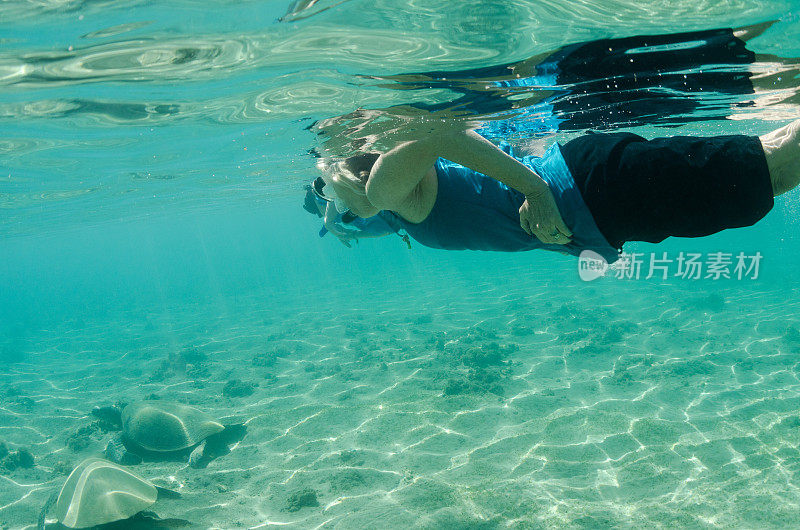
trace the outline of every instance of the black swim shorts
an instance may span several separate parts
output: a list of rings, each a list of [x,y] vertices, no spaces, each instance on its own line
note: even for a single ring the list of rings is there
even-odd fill
[[[625,241],[659,242],[670,236],[685,237],[702,237],[730,228],[750,226],[765,216],[773,207],[773,191],[765,156],[758,137],[735,135],[704,138],[680,136],[648,140],[631,133],[591,133],[573,140],[560,147],[562,153],[581,193],[599,228],[611,245],[620,248]]]

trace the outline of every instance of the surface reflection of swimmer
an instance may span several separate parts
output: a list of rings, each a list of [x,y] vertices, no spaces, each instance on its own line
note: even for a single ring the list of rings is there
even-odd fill
[[[319,0],[293,0],[290,4],[285,15],[278,20],[283,21],[288,21],[300,19],[304,12],[312,8]]]
[[[293,0],[290,4],[285,14],[279,18],[279,22],[293,22],[301,20],[331,9],[343,3],[348,0],[340,0],[324,7],[315,6],[319,0]]]
[[[522,123],[526,113],[534,118],[546,115],[541,124],[542,132],[565,130],[602,129],[651,123],[674,124],[727,118],[733,108],[754,106],[753,97],[763,89],[772,90],[796,85],[797,65],[791,61],[772,56],[756,54],[746,48],[746,42],[762,34],[773,22],[737,29],[720,29],[673,34],[606,39],[574,44],[515,63],[469,70],[401,74],[376,78],[392,82],[381,86],[403,90],[426,89],[446,89],[459,97],[435,103],[413,103],[414,107],[433,112],[447,111],[483,115],[515,112],[513,120],[488,123],[500,134],[511,132]]]

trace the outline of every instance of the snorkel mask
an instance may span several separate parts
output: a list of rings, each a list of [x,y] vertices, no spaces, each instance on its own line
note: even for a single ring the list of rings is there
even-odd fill
[[[317,197],[327,202],[333,203],[338,213],[343,214],[348,213],[349,209],[342,199],[338,197],[333,186],[332,172],[332,164],[327,163],[320,160],[317,164],[317,168],[322,172],[321,176],[316,178],[312,184],[312,189]]]

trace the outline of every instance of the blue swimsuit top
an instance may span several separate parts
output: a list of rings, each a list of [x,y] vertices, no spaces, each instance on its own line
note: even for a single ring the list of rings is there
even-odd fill
[[[519,160],[543,178],[549,185],[563,220],[573,233],[572,242],[566,245],[544,244],[524,231],[520,225],[519,210],[525,199],[524,195],[492,178],[440,157],[435,164],[438,180],[438,194],[432,210],[422,223],[411,223],[396,215],[399,223],[413,239],[428,247],[450,250],[524,251],[542,249],[578,255],[585,250],[593,250],[611,263],[618,259],[618,251],[609,244],[598,228],[575,183],[558,146],[555,142],[542,157],[527,156]],[[499,147],[513,157],[510,145],[503,141]]]

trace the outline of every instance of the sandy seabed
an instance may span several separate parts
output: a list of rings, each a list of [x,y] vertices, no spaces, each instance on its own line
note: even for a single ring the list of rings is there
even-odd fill
[[[26,358],[0,367],[0,438],[13,450],[25,447],[36,457],[34,468],[0,469],[0,528],[34,528],[41,507],[73,466],[86,457],[100,454],[114,434],[95,427],[92,406],[155,397],[193,405],[220,418],[247,423],[245,439],[204,469],[190,468],[185,461],[146,462],[132,467],[142,476],[181,493],[183,498],[159,500],[152,509],[160,516],[189,520],[198,528],[376,528],[735,527],[786,527],[800,522],[800,355],[800,289],[768,289],[764,283],[721,285],[710,293],[687,281],[668,284],[612,280],[562,287],[554,280],[462,282],[456,280],[386,293],[366,304],[348,303],[348,293],[279,299],[253,295],[211,306],[187,304],[162,311],[136,311],[95,322],[71,322],[40,332],[26,344]]]

